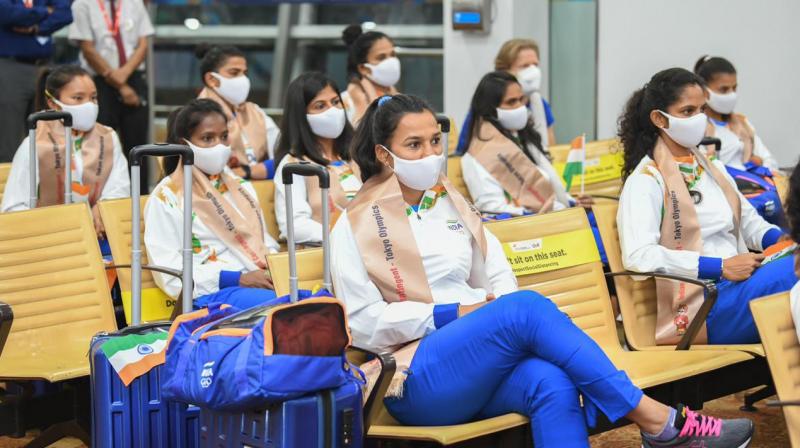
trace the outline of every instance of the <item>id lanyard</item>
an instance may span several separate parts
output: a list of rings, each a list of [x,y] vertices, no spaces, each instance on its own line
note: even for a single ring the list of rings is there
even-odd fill
[[[250,165],[254,164],[258,161],[256,157],[255,152],[247,137],[245,129],[243,125],[239,119],[238,112],[234,115],[236,120],[239,125],[240,130],[240,134],[244,147],[245,152],[248,162]]]
[[[123,0],[117,0],[117,3],[115,11],[115,19],[113,22],[109,16],[104,4],[104,0],[97,0],[97,3],[102,13],[106,23],[108,31],[113,35],[111,36],[117,36],[119,32],[121,20],[121,16],[120,16]]]

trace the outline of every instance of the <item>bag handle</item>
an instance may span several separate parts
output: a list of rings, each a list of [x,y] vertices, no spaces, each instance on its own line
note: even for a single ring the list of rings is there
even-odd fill
[[[448,135],[450,131],[450,119],[445,115],[441,114],[437,114],[436,117],[437,123],[439,126],[443,135],[442,138],[443,152],[445,159],[449,158],[449,140]],[[443,173],[447,176],[447,171],[448,167],[447,160],[445,160],[444,165],[442,168]]]
[[[304,161],[297,163],[287,163],[282,170],[282,177],[286,190],[285,196],[287,219],[287,243],[289,259],[290,281],[290,299],[293,304],[298,301],[298,283],[296,259],[296,249],[293,222],[292,187],[295,174],[305,177],[316,176],[319,180],[322,199],[321,205],[322,209],[323,285],[328,291],[332,291],[332,287],[330,271],[330,217],[329,202],[330,175],[326,167]]]
[[[68,204],[72,203],[72,174],[71,170],[72,152],[72,117],[71,113],[65,111],[47,110],[30,114],[27,118],[26,122],[29,133],[29,149],[30,153],[29,158],[30,182],[29,209],[35,209],[38,200],[36,175],[38,167],[38,159],[36,147],[36,128],[39,121],[53,121],[62,120],[65,130],[65,159],[64,163],[65,167],[64,203]]]
[[[182,313],[192,312],[193,283],[192,278],[192,245],[191,241],[192,215],[192,197],[191,193],[192,181],[192,168],[194,157],[193,151],[187,145],[163,144],[139,145],[130,151],[130,157],[132,209],[132,313],[132,325],[137,325],[141,323],[141,270],[141,237],[140,170],[142,159],[146,156],[170,156],[179,155],[182,161],[183,169],[183,212],[183,241],[182,254],[183,258],[182,279]]]

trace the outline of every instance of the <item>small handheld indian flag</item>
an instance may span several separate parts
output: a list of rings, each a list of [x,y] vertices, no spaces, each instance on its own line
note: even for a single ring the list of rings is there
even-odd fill
[[[166,345],[168,332],[154,332],[141,335],[135,334],[108,339],[100,348],[104,353],[112,367],[116,371],[123,383],[126,387],[136,378],[143,375],[156,366],[164,363]]]
[[[569,191],[571,187],[573,176],[577,175],[581,175],[581,194],[583,194],[584,186],[584,181],[585,149],[585,134],[584,134],[572,140],[570,151],[567,156],[566,164],[562,176],[566,184],[566,190]]]

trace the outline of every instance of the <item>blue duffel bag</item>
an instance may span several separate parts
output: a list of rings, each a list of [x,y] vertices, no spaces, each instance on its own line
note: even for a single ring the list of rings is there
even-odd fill
[[[241,412],[266,404],[287,401],[315,391],[340,387],[352,378],[362,379],[357,369],[349,364],[345,356],[345,350],[351,342],[343,304],[332,296],[320,294],[292,303],[288,296],[280,297],[267,304],[237,312],[230,307],[213,304],[208,309],[180,316],[173,324],[167,350],[163,378],[162,395],[168,399],[190,403],[201,407],[220,411]]]
[[[760,216],[770,223],[786,229],[786,221],[783,208],[777,188],[771,179],[771,175],[764,175],[770,171],[762,167],[748,167],[748,171],[740,170],[726,165],[726,169],[736,182],[737,188],[754,208]]]

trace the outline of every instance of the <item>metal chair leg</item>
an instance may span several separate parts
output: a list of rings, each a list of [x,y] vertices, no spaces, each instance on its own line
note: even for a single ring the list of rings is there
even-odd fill
[[[49,427],[37,437],[26,445],[25,448],[45,448],[62,439],[68,437],[74,437],[79,439],[87,446],[91,446],[91,442],[89,434],[75,421],[69,421],[56,424]]]
[[[776,391],[774,385],[768,385],[750,394],[746,394],[744,398],[744,405],[740,409],[741,411],[750,412],[757,412],[757,408],[753,405],[757,402],[765,399],[776,394]]]

